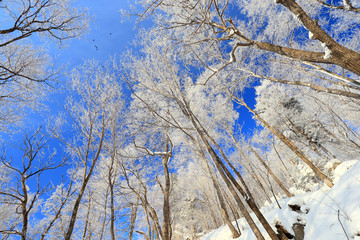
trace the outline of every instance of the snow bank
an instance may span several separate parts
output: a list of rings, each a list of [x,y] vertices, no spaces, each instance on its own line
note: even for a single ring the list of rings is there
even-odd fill
[[[274,227],[276,223],[281,223],[289,232],[293,234],[292,225],[295,223],[305,224],[305,240],[323,239],[330,240],[334,240],[351,239],[360,240],[360,161],[354,160],[344,162],[337,167],[334,174],[334,181],[335,185],[330,189],[326,186],[314,192],[300,195],[290,198],[281,199],[279,202],[282,208],[280,210],[275,203],[261,209],[268,222]],[[200,240],[232,240],[231,233],[226,225],[203,236]],[[238,223],[240,226],[242,234],[238,240],[251,240],[256,239],[254,235],[247,224],[244,219],[239,219]],[[290,209],[289,204],[300,206],[301,210],[296,212]],[[260,228],[266,239],[270,239],[266,234],[264,229]],[[256,219],[253,214],[252,218]]]

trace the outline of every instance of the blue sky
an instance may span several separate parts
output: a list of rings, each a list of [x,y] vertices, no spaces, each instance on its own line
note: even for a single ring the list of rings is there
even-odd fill
[[[128,9],[129,5],[128,1],[124,0],[118,0],[88,1],[82,0],[75,3],[77,5],[88,9],[91,17],[90,28],[87,34],[79,39],[74,39],[67,43],[67,47],[61,50],[61,55],[59,59],[62,63],[70,60],[70,66],[75,66],[80,64],[87,59],[96,59],[100,61],[106,61],[111,56],[115,54],[119,55],[126,50],[126,49],[135,37],[136,31],[134,27],[135,18],[131,18],[124,21],[120,11],[122,9]]]
[[[110,57],[115,55],[120,56],[128,49],[132,48],[132,41],[135,39],[137,30],[136,17],[124,18],[121,14],[120,9],[129,9],[129,1],[125,0],[115,0],[91,1],[81,0],[73,3],[82,8],[87,8],[91,17],[90,26],[88,32],[79,39],[75,39],[65,42],[65,46],[59,49],[55,44],[46,44],[53,59],[56,60],[57,67],[61,67],[67,65],[67,70],[70,70],[77,66],[81,65],[86,59],[94,59],[101,62],[105,62]],[[63,93],[56,92],[50,95],[44,103],[48,107],[48,111],[43,111],[32,113],[26,118],[25,123],[26,129],[20,131],[16,134],[12,134],[11,144],[17,146],[21,144],[24,132],[25,131],[31,134],[37,127],[41,125],[45,126],[49,116],[62,112],[67,92]],[[249,112],[244,108],[240,108],[240,122],[245,121],[243,128],[245,133],[250,134],[255,125]],[[43,180],[51,179],[56,184],[61,178],[61,174],[64,174],[63,170],[54,170],[58,173],[50,172],[44,176]],[[245,92],[244,97],[251,106],[253,106],[254,98],[254,90],[250,89]],[[58,155],[58,161],[64,154],[56,140],[51,140],[51,148],[57,149]],[[20,159],[18,149],[8,149],[8,154],[13,156],[13,160]],[[59,79],[66,83],[66,76]],[[150,25],[146,22],[142,24]],[[8,146],[8,141],[4,143]],[[5,138],[7,141],[11,138]],[[62,86],[60,84],[55,86]]]
[[[90,26],[88,32],[80,38],[64,42],[64,46],[60,48],[55,43],[42,42],[37,38],[31,38],[41,47],[47,48],[50,55],[56,63],[56,67],[60,68],[66,65],[66,69],[69,71],[75,67],[81,65],[86,59],[96,59],[97,61],[104,62],[112,56],[116,55],[120,56],[127,48],[131,48],[131,44],[136,35],[135,22],[135,17],[124,20],[119,9],[129,9],[129,2],[125,0],[115,0],[91,1],[81,0],[73,3],[82,8],[87,8],[91,17]],[[12,158],[14,163],[20,164],[22,154],[17,147],[21,145],[24,133],[32,134],[39,126],[45,126],[49,116],[56,114],[64,110],[63,106],[66,98],[66,92],[60,92],[56,88],[54,92],[43,102],[47,109],[43,111],[32,112],[26,117],[22,128],[17,131],[9,133],[1,133],[2,137],[2,142],[6,148],[8,159]],[[47,173],[42,177],[42,181],[46,182],[51,179],[54,184],[61,180],[61,174],[65,174],[64,170],[54,170]],[[57,140],[50,140],[50,149],[56,149],[58,154],[57,160],[64,156]],[[61,83],[66,83],[66,76],[60,78]],[[55,87],[61,87],[61,84],[54,84]]]
[[[47,47],[51,56],[56,62],[56,67],[61,67],[67,65],[67,70],[70,70],[82,64],[85,60],[94,59],[100,62],[104,62],[114,55],[121,56],[128,49],[132,49],[132,42],[135,38],[138,27],[136,24],[137,17],[124,18],[121,14],[120,9],[129,9],[129,2],[126,0],[105,0],[101,1],[87,0],[81,0],[74,3],[82,8],[87,8],[91,17],[90,26],[88,31],[85,35],[78,39],[73,39],[64,43],[66,45],[59,49],[55,44],[49,43],[39,43],[41,47]],[[66,92],[59,92],[55,89],[54,93],[47,98],[44,103],[48,109],[43,111],[32,112],[25,118],[24,128],[15,133],[9,134],[1,133],[3,142],[7,150],[8,157],[12,159],[19,167],[21,163],[22,152],[17,148],[12,148],[11,146],[21,146],[24,133],[32,134],[37,127],[42,126],[44,131],[49,116],[57,114],[64,111],[64,105],[66,97]],[[50,181],[55,185],[60,183],[62,175],[66,175],[67,167],[45,172],[40,179],[40,184],[46,185]],[[244,108],[240,108],[240,117],[239,121],[245,121],[243,128],[249,135],[254,127],[254,122],[248,111]],[[50,151],[56,150],[57,154],[54,160],[59,161],[66,155],[60,144],[57,140],[49,139]],[[243,94],[246,101],[252,106],[254,101],[254,89],[250,89]],[[35,190],[36,182],[36,177],[28,184],[31,190]],[[54,84],[60,88],[67,81],[66,76],[62,76],[60,84]],[[144,22],[140,27],[145,24],[149,27],[149,22]],[[69,135],[70,132],[65,130],[65,135]],[[66,128],[70,129],[70,125]]]
[[[129,3],[125,0],[117,0],[91,1],[82,0],[74,2],[74,5],[88,9],[88,12],[91,17],[89,29],[87,33],[79,38],[66,41],[60,49],[58,45],[53,43],[47,44],[40,42],[40,46],[47,47],[52,58],[56,63],[55,67],[60,68],[66,66],[66,71],[70,71],[77,66],[83,64],[85,60],[94,59],[100,62],[104,62],[114,55],[120,56],[126,49],[131,48],[131,45],[136,35],[136,31],[135,17],[121,21],[125,18],[121,14],[120,9],[129,9]],[[55,89],[54,93],[47,98],[44,103],[49,108],[50,112],[46,111],[38,112],[29,115],[26,121],[28,125],[30,125],[36,128],[39,124],[44,124],[50,114],[62,111],[66,94],[60,92]],[[63,83],[67,81],[66,75],[60,78],[60,84],[52,84],[57,88],[61,88]]]

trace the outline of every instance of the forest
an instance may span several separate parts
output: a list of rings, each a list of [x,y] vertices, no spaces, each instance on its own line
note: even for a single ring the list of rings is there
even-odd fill
[[[131,46],[120,55],[109,56],[106,61],[87,59],[71,69],[58,65],[51,51],[86,35],[94,18],[90,12],[69,0],[0,0],[0,131],[1,135],[0,174],[0,239],[101,239],[154,240],[301,239],[316,240],[360,239],[360,183],[359,168],[351,168],[360,157],[360,2],[356,0],[147,0],[128,1],[128,8],[120,12],[124,19],[134,25],[136,37]],[[51,106],[50,100],[54,91],[64,99],[62,107],[51,110],[36,126],[28,124],[29,116],[36,116]],[[320,192],[328,197],[312,206],[333,211],[331,216],[315,221],[315,207],[310,207],[310,199],[318,201]],[[223,227],[229,234],[229,238],[221,234],[213,238],[206,234]],[[345,168],[350,169],[347,177],[339,178]],[[343,197],[343,203],[335,197],[337,190]],[[331,235],[331,229],[339,229],[339,235]],[[320,227],[325,221],[329,229]],[[14,135],[22,137],[14,142]]]

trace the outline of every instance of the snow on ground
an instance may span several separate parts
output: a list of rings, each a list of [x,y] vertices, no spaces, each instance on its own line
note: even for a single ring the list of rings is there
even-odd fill
[[[334,174],[334,181],[335,185],[330,189],[325,186],[317,191],[279,200],[282,209],[279,209],[275,203],[261,209],[268,222],[274,227],[276,223],[281,223],[290,234],[294,234],[292,227],[294,223],[300,223],[305,224],[305,240],[340,240],[345,239],[360,240],[360,161],[353,160],[344,162],[337,167]],[[232,240],[231,234],[227,226],[223,226],[203,236],[200,240]],[[243,218],[238,220],[238,223],[242,232],[241,237],[237,240],[252,240],[256,238]],[[301,206],[301,210],[296,212],[290,209],[289,204]],[[260,228],[266,239],[270,239],[264,229]],[[259,227],[259,221],[255,221]],[[252,213],[253,219],[256,219]]]

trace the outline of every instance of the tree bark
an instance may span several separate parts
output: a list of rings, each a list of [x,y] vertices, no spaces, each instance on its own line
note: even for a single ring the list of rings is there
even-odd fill
[[[131,211],[130,225],[129,236],[129,240],[132,240],[133,239],[133,235],[135,227],[135,223],[137,214],[138,204],[138,198],[137,201],[135,204],[132,204]]]
[[[297,4],[295,0],[276,0],[276,2],[281,4],[292,12],[313,35],[313,38],[325,44],[327,48],[331,51],[331,56],[327,59],[330,63],[335,64],[344,68],[360,76],[360,54],[343,46],[339,44],[332,38],[318,25],[317,21],[311,19],[301,7]],[[325,53],[323,57],[324,59]]]
[[[168,167],[168,163],[170,159],[171,156],[168,154],[162,157],[162,162],[164,170],[165,180],[164,198],[163,207],[163,216],[162,231],[163,237],[162,235],[163,240],[171,240],[172,233],[170,219],[171,221],[170,214],[170,175]],[[170,143],[168,138],[166,141],[166,148],[165,152],[169,152],[169,145]]]
[[[233,165],[229,160],[226,155],[222,149],[217,143],[207,132],[203,127],[202,130],[201,134],[204,133],[215,145],[220,152],[226,162],[234,172],[239,179],[244,188],[244,189],[241,187],[232,175],[225,165],[218,156],[219,163],[221,167],[234,185],[245,199],[246,202],[253,211],[256,216],[264,228],[272,239],[278,239],[276,234],[257,206],[251,193],[251,192],[248,187],[242,176]],[[216,155],[218,155],[216,153],[212,148],[208,142],[207,142]],[[207,141],[205,136],[203,136],[206,141]],[[199,125],[201,126],[200,122]],[[195,115],[194,118],[196,118]]]
[[[23,195],[23,198],[21,202],[22,221],[21,238],[22,240],[26,240],[27,238],[28,220],[28,211],[27,207],[28,199],[28,194],[26,185],[26,181],[25,172],[24,175],[21,175],[21,183]]]
[[[259,229],[256,225],[252,218],[236,192],[235,188],[233,186],[226,175],[225,174],[219,163],[220,159],[217,158],[219,158],[215,152],[211,147],[207,141],[206,140],[206,145],[211,156],[217,169],[220,174],[220,175],[229,189],[237,203],[239,208],[241,212],[244,216],[247,222],[258,240],[265,240],[265,239]]]
[[[234,185],[241,194],[245,199],[246,202],[253,211],[260,222],[271,238],[272,239],[277,240],[278,237],[258,208],[252,198],[251,194],[241,176],[231,164],[228,160],[225,155],[221,150],[221,148],[217,145],[223,156],[226,158],[227,162],[238,175],[237,175],[242,182],[246,188],[248,192],[246,194],[243,189],[238,183],[226,167],[220,158],[209,143],[205,136],[209,136],[201,125],[199,121],[190,109],[185,100],[184,99],[185,104],[178,100],[179,106],[187,118],[191,121],[193,126],[197,132],[205,146],[222,178],[226,184],[236,201],[247,222],[257,238],[258,239],[264,239],[264,238],[261,232],[254,222],[235,190]]]

